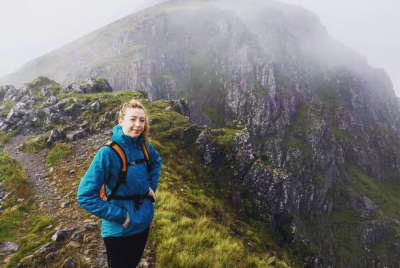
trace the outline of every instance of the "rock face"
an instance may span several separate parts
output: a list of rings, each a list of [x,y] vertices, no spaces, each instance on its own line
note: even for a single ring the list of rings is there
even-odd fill
[[[68,85],[65,89],[66,92],[72,91],[76,93],[90,93],[107,92],[111,92],[112,88],[111,87],[106,79],[96,79],[92,77],[90,77],[87,81],[79,83],[73,83]]]
[[[208,129],[197,138],[203,164],[213,169],[235,193],[234,203],[243,210],[245,204],[252,217],[267,222],[280,242],[284,244],[304,239],[320,253],[325,267],[374,267],[377,263],[391,267],[398,258],[399,247],[391,242],[398,229],[392,221],[400,219],[395,209],[399,195],[394,190],[400,190],[400,117],[398,100],[395,96],[391,82],[383,70],[369,67],[364,58],[332,40],[315,15],[300,8],[273,1],[253,2],[249,5],[241,1],[226,6],[222,1],[170,1],[162,5],[128,16],[54,52],[25,65],[19,72],[2,79],[0,83],[20,82],[21,77],[30,80],[42,73],[69,86],[64,89],[81,93],[98,92],[95,78],[81,84],[69,84],[90,76],[107,78],[114,90],[141,90],[147,93],[150,100],[187,97],[187,101],[170,107],[189,117],[192,122],[211,127],[222,127],[238,120],[247,128],[232,139],[230,148],[223,148],[216,138],[222,134]],[[84,109],[98,109],[97,103],[75,103],[66,108],[49,95],[49,88],[42,87],[41,94],[50,101],[45,110],[47,122],[65,122],[73,119],[76,111]],[[27,112],[23,104],[19,104],[0,123],[0,130],[10,130],[12,125],[35,120],[35,115]],[[27,104],[29,97],[22,101],[22,96],[14,87],[1,87],[0,92],[4,99]],[[370,253],[365,250],[378,244],[387,250],[383,253]],[[220,167],[231,171],[225,176]],[[100,57],[109,61],[101,65]],[[66,59],[55,61],[55,57]]]
[[[88,110],[96,112],[100,111],[100,103],[97,101],[86,103],[80,103],[75,99],[70,104],[65,100],[59,100],[57,96],[63,90],[68,92],[72,90],[76,93],[91,93],[108,92],[113,91],[107,80],[102,78],[97,79],[89,78],[86,82],[74,83],[63,89],[58,85],[58,92],[52,88],[56,83],[46,78],[41,77],[17,90],[14,86],[6,86],[2,87],[0,92],[4,92],[4,97],[0,100],[3,104],[0,108],[5,109],[6,104],[12,103],[11,108],[6,117],[0,115],[0,131],[7,131],[21,128],[27,130],[35,128],[35,126],[40,125],[40,121],[47,123],[60,124],[70,122],[76,119],[83,111]],[[52,142],[63,138],[67,135],[62,131],[59,133],[53,132],[48,142]],[[45,102],[35,101],[32,90],[36,91],[37,99],[41,97],[46,97]],[[83,132],[88,132],[88,128],[83,131],[81,128],[79,135],[84,135]],[[79,134],[74,133],[74,137]],[[53,92],[48,91],[53,89]]]

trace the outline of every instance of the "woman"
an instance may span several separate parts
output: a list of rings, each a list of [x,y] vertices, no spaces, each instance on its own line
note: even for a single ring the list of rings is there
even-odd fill
[[[115,196],[149,196],[140,200],[115,200],[105,201],[99,197],[100,190],[105,183],[107,194],[110,194],[117,182],[122,163],[118,155],[110,146],[104,146],[98,150],[90,166],[79,185],[77,196],[79,205],[91,213],[102,218],[101,236],[103,237],[107,253],[108,267],[113,268],[136,268],[140,260],[146,244],[149,232],[149,228],[154,216],[154,208],[151,200],[157,188],[161,167],[161,159],[158,153],[150,143],[148,138],[149,128],[146,111],[142,104],[134,99],[123,105],[119,113],[118,124],[113,129],[112,140],[122,148],[127,158],[127,163],[132,163],[127,167],[126,182],[118,187]],[[144,153],[140,145],[145,142],[150,159],[150,169],[145,161],[135,165],[136,160],[144,159]]]

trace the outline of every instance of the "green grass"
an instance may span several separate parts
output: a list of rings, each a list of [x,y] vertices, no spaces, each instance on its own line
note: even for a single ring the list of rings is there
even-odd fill
[[[61,143],[55,143],[54,147],[52,149],[48,154],[46,157],[46,165],[49,167],[53,166],[59,163],[65,158],[71,155],[72,153],[71,149],[70,148],[67,144]]]
[[[6,152],[2,151],[0,154],[0,180],[3,184],[2,185],[6,192],[12,192],[11,197],[15,200],[19,198],[26,198],[30,196],[31,190],[26,179],[26,175],[21,165]]]
[[[0,111],[0,116],[6,117],[11,110],[12,108],[16,103],[17,102],[11,101],[7,101],[2,105],[4,105],[2,109]]]
[[[154,233],[157,259],[157,267],[287,267],[285,262],[290,263],[290,258],[277,257],[273,265],[268,264],[272,257],[265,248],[266,244],[278,252],[282,252],[274,243],[269,231],[265,225],[257,224],[251,227],[248,223],[236,221],[234,209],[228,203],[228,192],[208,177],[207,171],[200,168],[196,161],[195,152],[191,152],[184,148],[181,141],[170,140],[166,135],[156,135],[163,140],[152,140],[153,144],[160,153],[163,160],[163,166],[159,188],[156,194],[156,210],[155,219],[152,229]],[[219,143],[229,143],[231,138],[237,130],[224,129],[215,131],[215,140]],[[232,229],[239,229],[242,234],[250,238],[254,248],[250,247],[241,237],[231,236]],[[155,124],[163,124],[162,120]]]
[[[400,204],[400,186],[382,182],[376,180],[370,177],[363,173],[358,169],[354,166],[348,165],[346,167],[346,171],[349,178],[350,184],[353,190],[362,195],[367,197],[377,205],[382,212],[388,215],[393,218],[400,220],[399,210]]]
[[[335,126],[331,126],[330,129],[331,132],[334,136],[336,140],[341,141],[347,141],[352,140],[352,136],[348,134],[344,131]]]
[[[167,190],[161,190],[157,195],[157,211],[154,224],[157,238],[157,267],[230,267],[273,267],[267,264],[271,256],[267,253],[262,254],[249,252],[251,248],[243,242],[240,238],[230,236],[230,227],[218,223],[212,218],[202,214],[200,211]],[[277,261],[276,267],[285,267],[282,261]]]
[[[299,108],[293,119],[293,121],[290,127],[290,132],[294,134],[295,133],[302,136],[305,136],[311,133],[310,112],[311,114],[311,104],[306,102],[302,105]]]
[[[29,255],[38,248],[36,247],[49,241],[50,235],[49,230],[44,229],[52,222],[47,216],[38,215],[30,217],[31,213],[36,213],[37,209],[36,205],[28,200],[33,193],[27,182],[25,174],[22,167],[15,159],[11,158],[7,152],[0,152],[0,179],[3,183],[6,192],[12,192],[3,203],[4,210],[0,215],[0,244],[6,242],[16,242],[19,247],[18,251],[12,256],[6,267],[15,267],[21,258]],[[25,199],[22,203],[15,200],[22,198]]]
[[[46,147],[47,144],[45,140],[43,140],[40,136],[39,138],[29,137],[26,142],[23,143],[21,147],[21,150],[25,152],[32,153],[38,152],[39,151]]]
[[[219,106],[203,106],[202,108],[202,112],[208,117],[210,118],[211,122],[211,123],[210,127],[215,128],[220,128],[225,126],[224,112],[222,110]]]

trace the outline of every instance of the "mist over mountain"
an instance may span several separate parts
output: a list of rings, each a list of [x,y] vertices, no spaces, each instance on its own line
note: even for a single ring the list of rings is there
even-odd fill
[[[183,1],[175,0],[132,14],[28,63],[12,74],[0,79],[0,84],[11,84],[18,87],[40,76],[45,76],[65,85],[92,77],[105,77],[114,90],[140,90],[146,92],[150,100],[186,98],[191,122],[213,128],[241,125],[247,129],[243,135],[233,139],[230,148],[237,155],[225,154],[226,149],[215,140],[215,133],[206,130],[196,139],[202,156],[202,165],[212,168],[212,174],[230,188],[239,211],[248,204],[252,209],[247,216],[267,222],[280,245],[312,248],[308,267],[396,267],[400,254],[400,216],[396,209],[400,203],[400,120],[399,105],[390,79],[382,69],[372,68],[361,55],[332,39],[316,15],[300,7],[288,5],[277,1]]]

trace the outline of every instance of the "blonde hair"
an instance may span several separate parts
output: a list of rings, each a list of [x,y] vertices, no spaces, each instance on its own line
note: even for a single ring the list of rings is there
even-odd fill
[[[144,129],[141,135],[145,140],[146,146],[150,145],[149,144],[149,138],[148,136],[150,127],[149,126],[147,112],[145,108],[142,103],[135,99],[130,100],[130,101],[123,103],[120,109],[117,117],[123,119],[126,113],[126,109],[129,108],[138,108],[143,110],[145,114],[145,124]]]

